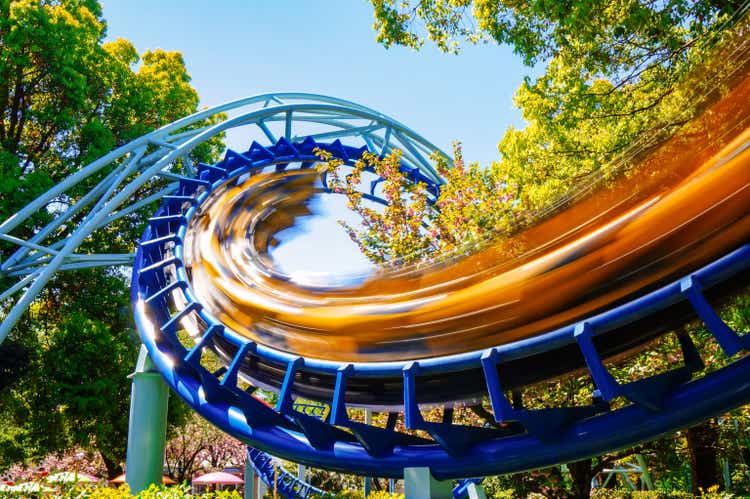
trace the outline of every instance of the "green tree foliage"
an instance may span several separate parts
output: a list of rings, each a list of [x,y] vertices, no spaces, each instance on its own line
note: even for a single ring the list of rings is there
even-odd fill
[[[158,49],[141,54],[124,38],[105,43],[106,26],[98,0],[0,0],[0,221],[8,217],[57,182],[116,147],[197,110],[199,98],[189,79],[181,54]],[[124,457],[130,383],[126,377],[134,366],[137,343],[130,320],[127,272],[121,269],[98,269],[57,275],[2,346],[3,356],[0,386],[0,469],[24,458],[36,458],[76,445],[100,452],[111,476],[120,473]],[[80,250],[104,253],[131,253],[149,209],[145,208],[90,236]],[[70,205],[111,170],[106,170],[55,201],[51,209],[39,211],[35,222],[17,230],[19,236],[29,236],[52,217],[52,210]],[[221,149],[220,136],[192,151],[192,160],[212,160]],[[9,246],[0,242],[0,255],[7,258]]]
[[[38,304],[39,313],[45,315],[44,319],[55,331],[41,337],[41,351],[37,366],[38,378],[32,380],[22,397],[29,414],[25,424],[28,444],[40,449],[64,449],[75,445],[97,448],[110,474],[118,472],[122,455],[122,442],[126,440],[128,422],[129,390],[128,374],[132,372],[137,351],[133,348],[134,340],[130,325],[127,287],[120,276],[102,270],[78,271],[73,279],[61,279],[54,292],[46,293],[44,301]]]
[[[515,101],[527,123],[524,129],[508,128],[499,144],[501,174],[525,192],[517,194],[521,201],[536,209],[566,187],[619,158],[627,163],[644,144],[635,144],[635,138],[646,133],[653,142],[658,134],[667,134],[686,122],[694,111],[696,96],[702,94],[701,84],[711,85],[711,77],[694,77],[691,85],[677,85],[716,55],[712,48],[717,33],[733,26],[742,2],[713,2],[702,0],[672,0],[665,2],[648,2],[639,0],[558,2],[538,1],[523,2],[486,0],[422,0],[416,1],[372,0],[378,41],[388,46],[398,44],[418,48],[429,38],[445,51],[456,51],[460,39],[475,43],[488,40],[509,45],[529,64],[545,68],[539,77],[526,79],[516,93]]]
[[[670,57],[684,50],[685,37],[701,33],[722,15],[735,13],[743,5],[741,0],[727,1],[672,0],[664,2],[650,2],[639,0],[620,0],[613,2],[602,2],[595,0],[550,2],[542,0],[523,2],[507,0],[370,0],[374,10],[376,39],[386,46],[401,45],[419,49],[427,38],[445,52],[457,52],[461,40],[473,43],[489,41],[510,45],[529,65],[561,55],[568,59],[582,58],[591,72],[610,73],[614,70],[629,71],[656,57]]]

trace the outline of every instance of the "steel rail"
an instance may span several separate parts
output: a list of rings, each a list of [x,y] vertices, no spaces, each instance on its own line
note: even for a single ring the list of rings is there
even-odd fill
[[[290,137],[295,123],[318,123],[335,129],[344,136],[349,136],[354,125],[345,120],[367,120],[380,125],[378,130],[397,129],[404,135],[409,149],[432,150],[444,155],[437,147],[396,120],[364,106],[341,99],[321,95],[300,93],[278,93],[254,96],[219,105],[173,122],[116,149],[67,177],[0,224],[0,236],[18,248],[0,264],[0,276],[13,277],[24,275],[34,277],[11,283],[0,294],[4,301],[23,290],[23,294],[7,311],[0,326],[0,343],[4,340],[23,313],[56,272],[97,265],[92,261],[74,264],[68,263],[75,250],[90,234],[160,198],[163,192],[140,200],[132,198],[138,189],[154,178],[167,175],[164,171],[178,159],[185,159],[194,147],[219,134],[236,127],[249,125],[268,130],[263,121],[283,116],[285,132]],[[113,165],[113,169],[73,205],[55,216],[43,229],[36,230],[26,242],[10,233],[26,222],[36,213],[80,183],[95,176]],[[415,167],[431,178],[441,180],[430,164],[410,155]],[[46,239],[53,238],[56,231],[67,223],[75,224],[73,229],[47,245],[43,244]],[[130,255],[101,261],[101,266],[117,265],[130,260]],[[186,175],[190,176],[195,172],[191,161],[183,161]],[[365,134],[365,141],[379,140],[373,130]],[[89,208],[88,212],[79,222],[74,218]],[[218,122],[205,126],[200,124],[210,119]],[[50,254],[50,258],[39,258],[39,252]],[[233,111],[240,114],[232,117],[225,116]]]

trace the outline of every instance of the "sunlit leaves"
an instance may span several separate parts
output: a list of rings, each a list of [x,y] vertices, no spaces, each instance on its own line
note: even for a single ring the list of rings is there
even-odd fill
[[[416,261],[428,256],[460,251],[475,243],[503,235],[510,227],[514,214],[516,186],[499,175],[495,169],[485,170],[477,164],[464,165],[460,144],[454,147],[455,162],[450,168],[446,159],[435,154],[436,167],[446,181],[433,205],[426,185],[412,182],[401,167],[402,152],[396,150],[382,158],[372,153],[365,153],[350,171],[325,151],[317,151],[322,160],[321,169],[326,172],[331,190],[348,196],[348,208],[361,216],[361,227],[341,221],[349,236],[359,245],[362,252],[374,262],[406,263]],[[363,171],[372,171],[381,179],[380,196],[386,204],[381,206],[363,198],[360,185]]]
[[[157,49],[140,55],[129,41],[121,39],[103,44],[106,27],[96,0],[0,0],[0,220],[6,219],[57,182],[116,147],[197,110],[199,100],[180,53]],[[118,469],[124,455],[129,381],[125,377],[132,369],[136,351],[128,312],[129,294],[123,270],[57,274],[10,336],[38,354],[9,374],[15,382],[4,392],[0,412],[4,422],[0,432],[0,467],[7,465],[9,459],[43,455],[77,443],[89,450],[98,450],[110,469]],[[145,210],[123,218],[88,237],[78,249],[82,253],[131,253],[145,219]],[[60,206],[70,206],[112,170],[104,169],[98,176],[86,179],[53,202]],[[222,147],[218,136],[192,151],[191,160],[212,161]],[[14,236],[29,237],[52,217],[49,210],[40,210],[28,224],[15,230]],[[79,218],[51,233],[50,238],[65,238]],[[11,245],[0,243],[0,259],[5,258]],[[4,275],[2,290],[16,282]]]

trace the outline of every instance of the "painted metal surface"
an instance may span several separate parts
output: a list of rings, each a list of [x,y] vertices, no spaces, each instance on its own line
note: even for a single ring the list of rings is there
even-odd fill
[[[304,499],[313,494],[317,497],[326,497],[330,494],[325,491],[316,487],[305,481],[303,476],[305,467],[300,464],[297,477],[279,466],[274,464],[273,457],[256,449],[248,448],[245,476],[245,497],[253,499],[254,491],[252,487],[254,476],[259,478],[269,487],[273,489],[274,481],[282,494],[289,499]],[[482,478],[460,480],[452,490],[452,497],[459,499],[467,497],[482,497],[483,491],[481,487]],[[311,404],[295,404],[294,409],[300,412],[307,413],[321,420],[325,418],[326,406]],[[368,487],[367,482],[371,477],[365,477],[364,494],[366,498],[371,492],[372,484]]]
[[[274,485],[278,492],[284,497],[292,499],[303,499],[311,496],[320,497],[328,497],[326,492],[303,481],[274,462],[271,456],[256,449],[248,448],[248,462],[252,464],[253,468],[258,476],[266,485],[270,490],[274,490]]]
[[[252,477],[256,475],[272,490],[275,480],[280,492],[289,499],[303,499],[313,494],[317,497],[328,497],[328,492],[315,487],[304,480],[304,465],[298,465],[298,473],[296,477],[282,468],[278,464],[274,467],[273,457],[256,449],[248,448],[247,463],[245,474],[245,486],[246,497],[252,498],[253,493],[248,484],[252,484]],[[452,497],[458,499],[466,497],[482,497],[483,492],[481,488],[482,477],[473,479],[460,480],[452,490]],[[322,405],[301,403],[294,405],[294,410],[313,416],[320,420],[325,419],[326,407]],[[367,483],[370,477],[365,477],[364,494],[366,498],[371,491],[372,482],[369,487]],[[371,420],[365,422],[371,425]]]
[[[127,446],[126,479],[131,491],[137,493],[148,488],[152,484],[161,485],[162,481],[167,423],[167,412],[169,389],[149,358],[146,349],[142,345],[135,372],[131,375],[132,381],[130,411]]]
[[[211,421],[254,447],[309,465],[375,476],[400,477],[406,467],[425,466],[439,479],[502,473],[540,467],[581,458],[646,440],[740,405],[750,397],[749,360],[741,359],[721,370],[691,382],[691,375],[700,369],[700,360],[689,338],[681,338],[685,365],[665,374],[629,384],[618,384],[605,367],[593,339],[606,336],[622,325],[643,320],[680,302],[703,307],[702,293],[684,283],[700,282],[703,289],[716,288],[743,272],[750,264],[750,245],[742,247],[682,279],[578,323],[533,338],[466,354],[398,363],[339,363],[310,359],[278,351],[238,335],[206,313],[191,295],[178,254],[150,245],[150,241],[184,237],[187,213],[200,205],[200,200],[184,202],[190,186],[185,185],[176,194],[181,206],[167,199],[145,233],[134,266],[133,298],[136,320],[145,342],[168,382],[182,397]],[[515,407],[507,400],[497,366],[510,359],[517,359],[567,344],[577,347],[596,383],[595,402],[588,406],[531,410]],[[416,395],[422,374],[446,372],[458,376],[462,369],[482,369],[496,421],[506,425],[502,429],[469,427],[450,423],[427,423],[422,416]],[[347,382],[360,369],[371,378],[399,374],[403,379],[403,404],[406,427],[425,431],[432,439],[419,439],[388,429],[350,421],[346,412]],[[350,433],[295,411],[292,403],[295,384],[305,372],[335,375],[330,422],[349,429]],[[238,369],[250,357],[279,365],[283,374],[276,409],[270,409],[237,387]],[[227,371],[213,375],[200,366],[202,350],[219,341],[236,346]],[[274,164],[277,146],[268,146],[261,152],[243,154],[251,165]],[[177,325],[203,323],[194,344],[183,344],[176,335]],[[745,341],[713,318],[710,330],[735,341],[721,340],[727,348]],[[609,410],[605,401],[621,395],[633,403],[619,410]],[[232,176],[220,166],[199,168],[199,179],[213,175]],[[282,143],[280,149],[288,152],[290,145],[301,155],[309,145]],[[178,310],[167,297],[170,292],[180,297]],[[351,160],[355,150],[348,148],[345,160]],[[328,150],[345,149],[315,144]]]
[[[0,327],[0,343],[56,272],[89,267],[127,266],[132,263],[134,254],[99,255],[77,252],[82,242],[93,233],[174,191],[180,180],[193,177],[197,167],[188,158],[193,148],[215,136],[239,128],[248,136],[254,131],[276,142],[272,129],[281,125],[290,140],[297,140],[298,131],[302,137],[324,135],[329,141],[342,137],[365,144],[384,152],[397,148],[405,150],[404,163],[438,183],[442,181],[427,158],[438,148],[396,120],[364,106],[328,96],[300,93],[270,93],[237,100],[199,112],[158,129],[112,151],[69,176],[0,224],[0,238],[17,248],[0,263],[0,275],[7,278],[7,288],[0,290],[0,299],[8,311]],[[37,211],[46,209],[53,204],[58,210],[46,226],[34,229],[30,237],[13,236],[14,229],[22,234]],[[71,205],[65,205],[66,194],[80,188],[93,179],[98,179],[88,192]],[[146,184],[162,186],[145,196],[137,196],[139,190]],[[20,293],[20,297],[11,305],[11,298]],[[175,171],[177,161],[181,170]]]

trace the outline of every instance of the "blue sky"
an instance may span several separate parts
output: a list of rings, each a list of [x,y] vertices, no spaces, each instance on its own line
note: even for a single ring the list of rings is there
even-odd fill
[[[396,47],[386,49],[375,41],[371,4],[366,0],[223,0],[210,2],[198,0],[103,0],[104,16],[108,23],[108,39],[127,38],[141,51],[157,48],[181,51],[203,105],[210,106],[247,96],[274,91],[294,91],[326,94],[358,102],[396,118],[448,152],[454,139],[463,142],[465,159],[486,164],[498,158],[497,144],[508,125],[522,125],[520,114],[512,103],[513,94],[529,71],[508,48],[494,45],[466,46],[459,56],[444,54],[428,44],[419,51]],[[356,273],[370,266],[335,221],[341,213],[340,199],[320,202],[321,217],[309,217],[273,256],[279,266],[290,272]]]
[[[528,71],[508,47],[492,45],[466,46],[459,56],[444,54],[427,45],[418,52],[399,47],[385,48],[376,42],[372,26],[372,8],[367,0],[222,0],[210,2],[198,0],[103,0],[104,16],[108,23],[108,38],[125,37],[141,52],[153,48],[181,51],[203,104],[208,106],[267,91],[298,91],[328,94],[359,102],[396,118],[447,150],[454,138],[464,142],[465,158],[485,164],[498,157],[497,144],[507,126],[521,124],[520,114],[513,106],[512,95]]]

